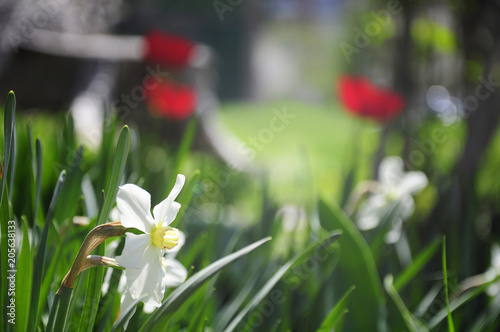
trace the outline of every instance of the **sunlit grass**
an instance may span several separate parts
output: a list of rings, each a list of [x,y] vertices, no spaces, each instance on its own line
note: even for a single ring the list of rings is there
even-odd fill
[[[371,176],[370,162],[377,145],[380,127],[373,123],[352,118],[334,102],[318,104],[288,100],[257,104],[224,104],[222,110],[222,119],[231,130],[244,142],[256,151],[256,161],[265,166],[273,180],[273,191],[279,199],[286,201],[299,201],[304,199],[303,190],[312,180],[315,186],[309,190],[317,189],[338,199],[348,171],[355,162],[359,170],[356,179],[365,179]],[[275,115],[274,111],[286,110],[290,115],[295,116],[282,131],[274,133],[273,138],[259,149],[252,142],[252,137],[258,137],[260,133],[270,127],[270,123]]]

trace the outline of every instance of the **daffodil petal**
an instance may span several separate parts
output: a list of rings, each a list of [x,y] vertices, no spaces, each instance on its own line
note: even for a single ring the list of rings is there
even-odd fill
[[[415,205],[414,200],[412,196],[408,194],[400,198],[399,203],[399,209],[398,213],[400,217],[404,220],[406,220],[413,214],[415,207]]]
[[[491,266],[497,270],[498,271],[500,271],[500,247],[498,244],[494,243],[492,246],[491,251]]]
[[[406,173],[399,184],[397,188],[398,194],[400,196],[416,193],[427,186],[428,182],[426,175],[423,172],[415,171]]]
[[[116,261],[122,266],[126,268],[139,269],[143,266],[143,256],[146,250],[151,244],[151,236],[148,234],[140,234],[126,233],[125,245],[122,252],[120,256],[115,257]]]
[[[364,230],[369,230],[377,227],[381,219],[385,212],[385,208],[387,207],[388,203],[384,195],[380,194],[374,194],[368,198],[360,208],[358,212],[356,222],[359,229]]]
[[[187,277],[187,271],[185,267],[178,261],[174,259],[166,259],[164,262],[164,266],[166,270],[166,274],[162,281],[163,287],[177,287],[185,281]]]
[[[150,209],[151,207],[151,197],[149,193],[143,189],[133,184],[127,184],[119,187],[117,197],[117,207],[120,213],[121,222],[124,227],[135,228],[147,233],[154,227],[154,221],[151,215]]]
[[[158,306],[152,305],[145,303],[143,307],[143,312],[147,314],[149,314],[153,312],[153,311],[157,309],[157,307]]]
[[[170,222],[167,222],[167,225],[171,223],[175,217],[178,211],[174,213],[169,211],[177,206],[172,206],[176,198],[184,185],[185,181],[185,176],[179,173],[177,176],[176,182],[173,188],[167,198],[154,207],[153,213],[156,224],[160,224],[162,225],[166,223],[167,217],[171,218]],[[173,213],[173,218],[171,217]],[[180,209],[180,203],[179,206]]]
[[[392,227],[385,237],[385,242],[388,244],[393,244],[397,242],[398,242],[401,237],[402,229],[403,222],[402,222],[401,218],[394,218],[391,224]]]
[[[132,298],[129,292],[125,291],[123,295],[122,295],[120,307],[120,317],[124,315],[132,306],[135,300]],[[135,308],[134,307],[132,314],[135,312]],[[125,323],[128,324],[128,323],[129,322]]]
[[[387,189],[398,187],[398,185],[404,176],[404,165],[402,159],[398,157],[385,157],[382,161],[379,167],[379,179],[383,187]]]
[[[127,278],[128,289],[132,298],[137,299],[144,296],[143,303],[160,304],[163,296],[163,291],[160,286],[165,274],[165,272],[162,266],[162,257],[163,251],[153,246],[148,246],[143,253],[141,261],[141,267],[138,269],[130,268],[126,269],[125,273]],[[162,294],[157,294],[159,292]]]
[[[165,227],[171,224],[172,222],[176,217],[181,207],[181,203],[180,205],[179,203],[174,201],[171,205],[167,212],[166,217],[164,220],[163,225],[163,227]]]

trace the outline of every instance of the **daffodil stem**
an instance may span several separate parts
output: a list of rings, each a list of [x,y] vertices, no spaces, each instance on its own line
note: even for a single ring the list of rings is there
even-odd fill
[[[88,256],[96,247],[110,237],[121,236],[127,231],[127,228],[123,227],[119,221],[109,223],[100,225],[91,230],[83,242],[71,268],[64,278],[58,291],[57,294],[61,294],[61,293],[65,287],[72,289],[75,281],[80,272],[90,267],[88,263]],[[95,262],[94,266],[101,265],[108,265],[103,263],[101,264]]]
[[[60,295],[58,294],[56,294],[54,298],[54,299],[50,313],[47,326],[47,328],[46,326],[47,332],[51,332],[53,331],[54,323],[55,316],[56,314],[60,299]]]
[[[54,326],[54,330],[57,331],[64,331],[67,319],[67,314],[72,293],[72,288],[63,287],[61,294],[60,293],[59,307],[57,311],[57,314]]]
[[[345,205],[344,210],[347,215],[350,216],[353,214],[357,206],[363,197],[369,193],[374,191],[379,186],[378,182],[374,181],[366,181],[358,184],[349,197]]]

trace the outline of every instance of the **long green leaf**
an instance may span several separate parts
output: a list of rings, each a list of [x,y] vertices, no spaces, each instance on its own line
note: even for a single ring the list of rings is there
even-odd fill
[[[176,218],[172,223],[171,227],[179,227],[179,224],[183,221],[182,217],[184,216],[185,212],[189,207],[189,205],[193,196],[194,190],[193,190],[198,181],[199,181],[201,172],[198,170],[196,170],[189,181],[187,187],[182,191],[177,200],[181,204],[181,208]]]
[[[176,310],[185,300],[208,280],[225,267],[231,264],[240,258],[246,255],[271,239],[268,237],[247,246],[232,254],[226,256],[216,261],[194,275],[172,292],[159,309],[153,314],[149,318],[139,331],[141,332],[153,330],[161,316],[166,315]]]
[[[65,287],[63,287],[60,295],[59,306],[58,310],[57,308],[57,313],[54,325],[54,330],[57,331],[64,331],[67,320],[67,314],[71,298],[72,293],[72,289]]]
[[[219,311],[220,317],[217,321],[217,323],[215,326],[215,330],[222,330],[225,326],[229,325],[231,319],[242,305],[252,291],[253,291],[254,287],[259,279],[257,275],[261,273],[261,268],[254,268],[252,272],[249,275],[243,288],[239,290],[237,295],[234,300],[226,305],[226,307]]]
[[[401,315],[405,322],[408,329],[413,332],[419,332],[428,331],[422,323],[415,317],[410,313],[403,301],[399,295],[393,284],[393,280],[394,280],[392,275],[387,275],[384,280],[384,285],[387,292],[393,300]]]
[[[112,327],[111,332],[120,332],[124,330],[126,322],[130,319],[135,312],[136,311],[136,307],[141,301],[141,299],[136,299],[127,310],[126,312],[122,313],[118,320],[116,322],[114,326]]]
[[[117,144],[115,158],[114,157],[113,167],[110,180],[105,192],[106,196],[103,206],[98,218],[97,225],[105,223],[114,204],[120,183],[122,181],[124,174],[130,141],[130,134],[128,126],[124,126],[121,131]]]
[[[455,330],[451,313],[449,300],[448,289],[447,265],[446,262],[446,241],[445,237],[443,237],[442,258],[442,263],[443,271],[445,296],[447,312],[448,328],[449,332],[454,332]]]
[[[375,326],[383,329],[385,322],[386,305],[381,283],[378,274],[375,262],[369,247],[363,237],[354,224],[343,212],[337,205],[328,204],[321,200],[319,204],[319,211],[320,221],[323,227],[330,231],[339,229],[343,232],[343,236],[339,240],[341,251],[339,261],[339,272],[349,284],[356,286],[356,291],[351,295],[353,303],[358,303],[359,305],[346,320],[347,328],[362,331],[373,330]]]
[[[70,157],[69,153],[67,158],[72,158],[68,169],[65,184],[62,190],[60,201],[54,212],[54,219],[60,223],[69,218],[73,217],[78,207],[78,201],[81,195],[81,184],[83,176],[83,171],[79,168],[83,158],[83,147],[79,146]]]
[[[495,279],[488,282],[478,287],[465,292],[457,298],[451,301],[448,309],[448,306],[443,307],[428,323],[427,326],[430,330],[434,329],[438,324],[448,316],[448,310],[452,313],[453,312],[464,304],[485,292],[492,283],[500,282],[500,277],[495,278]]]
[[[59,294],[55,294],[52,305],[49,315],[48,322],[46,327],[46,331],[48,332],[52,332],[54,328],[54,323],[57,312],[57,310],[59,306],[60,296]]]
[[[40,201],[40,196],[42,177],[42,152],[41,143],[39,139],[36,139],[36,159],[35,166],[36,171],[35,175],[36,183],[36,190],[35,203],[34,214],[33,225],[36,225],[36,223],[38,208]]]
[[[415,258],[412,264],[410,265],[394,279],[394,288],[399,292],[403,288],[404,288],[409,281],[418,274],[425,265],[432,257],[438,249],[441,243],[441,239],[439,238],[435,240]]]
[[[78,303],[83,297],[84,290],[82,286],[85,284],[86,278],[85,278],[89,270],[85,270],[78,276],[77,280],[76,285],[73,291],[73,295],[70,302],[67,315],[68,315],[67,323],[63,332],[69,331],[73,331],[74,328],[78,328],[80,322],[78,318],[72,316]]]
[[[172,172],[170,175],[169,181],[168,183],[172,186],[175,182],[178,173],[181,173],[180,170],[183,162],[188,154],[190,148],[193,140],[196,133],[197,121],[196,117],[193,117],[189,122],[186,128],[181,142],[175,157],[175,161]],[[168,195],[168,192],[165,194]]]
[[[0,205],[4,195],[4,189],[6,184],[8,171],[10,166],[10,158],[12,150],[12,144],[14,132],[15,124],[15,116],[16,100],[14,92],[10,91],[7,96],[5,108],[4,121],[4,166],[2,179],[1,183],[0,194]]]
[[[49,228],[52,221],[52,214],[65,180],[66,172],[63,170],[60,175],[57,182],[48,211],[44,227],[34,262],[33,271],[33,279],[30,308],[30,316],[28,328],[28,331],[35,331],[39,316],[38,307],[40,295],[40,287],[43,277],[43,272],[47,237]]]
[[[328,245],[340,235],[340,232],[334,232],[325,239],[318,241],[301,251],[281,267],[266,283],[259,291],[238,314],[224,330],[226,332],[231,332],[239,325],[243,318],[263,300],[276,284],[294,264],[300,261],[305,257],[310,255],[319,245]]]
[[[118,187],[124,175],[129,146],[130,140],[130,133],[128,127],[124,126],[121,131],[118,141],[110,179],[106,189],[106,195],[103,206],[101,210],[97,221],[97,225],[104,223],[107,219],[116,198]],[[95,321],[100,300],[100,296],[104,273],[104,268],[97,267],[90,270],[88,274],[88,281],[86,287],[87,291],[80,323],[80,331],[84,331],[88,332],[92,331]],[[104,248],[102,245],[96,247],[97,255],[104,255]]]
[[[343,318],[347,312],[347,307],[349,296],[356,286],[351,286],[332,309],[321,325],[317,332],[327,332],[332,331]]]
[[[15,123],[15,115],[13,118],[12,132],[10,157],[9,178],[9,188],[10,188],[8,197],[10,202],[12,199],[13,190],[14,186],[14,181],[16,169],[17,151],[17,131]]]
[[[54,275],[57,266],[61,259],[62,246],[58,245],[55,250],[54,255],[53,253],[53,258],[49,264],[46,271],[46,275],[50,276]],[[44,278],[41,284],[40,293],[40,298],[46,299],[50,291],[53,280],[52,278]],[[39,301],[38,308],[38,312],[42,312],[47,304],[46,301]]]

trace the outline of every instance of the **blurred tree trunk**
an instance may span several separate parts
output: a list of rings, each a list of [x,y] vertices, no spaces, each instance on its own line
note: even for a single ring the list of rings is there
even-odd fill
[[[474,81],[467,80],[465,74],[462,84],[464,93],[462,97],[465,107],[467,133],[462,154],[455,165],[450,183],[442,192],[438,203],[435,207],[431,218],[432,222],[438,227],[440,232],[454,232],[448,237],[456,242],[450,244],[450,257],[455,257],[452,268],[459,272],[459,279],[479,272],[485,263],[476,257],[488,258],[489,254],[476,252],[479,245],[474,225],[478,213],[477,208],[479,204],[475,188],[475,178],[485,153],[489,146],[498,126],[500,115],[500,93],[495,85],[499,80],[492,77],[493,73],[492,69],[497,59],[500,46],[500,8],[491,1],[485,0],[476,2],[470,1],[463,5],[458,22],[460,26],[459,43],[463,48],[463,63],[467,65],[471,61],[482,61],[482,74]],[[487,31],[494,39],[489,48],[481,44],[478,35]],[[466,100],[477,100],[477,105],[471,107]],[[493,83],[484,85],[488,81]]]
[[[412,77],[415,77],[412,73],[411,58],[412,51],[411,26],[413,17],[414,7],[411,3],[406,3],[402,8],[402,24],[396,45],[395,60],[395,64],[393,73],[394,77],[393,82],[394,90],[401,94],[409,103],[412,98]],[[390,122],[383,127],[381,135],[379,146],[375,154],[373,174],[373,178],[378,179],[378,170],[381,162],[384,157],[384,153],[388,135],[392,129],[399,127],[396,123]],[[409,151],[410,134],[407,129],[402,133],[405,137],[405,144],[403,154],[403,160],[409,160],[406,157]],[[404,122],[406,117],[402,116]]]

